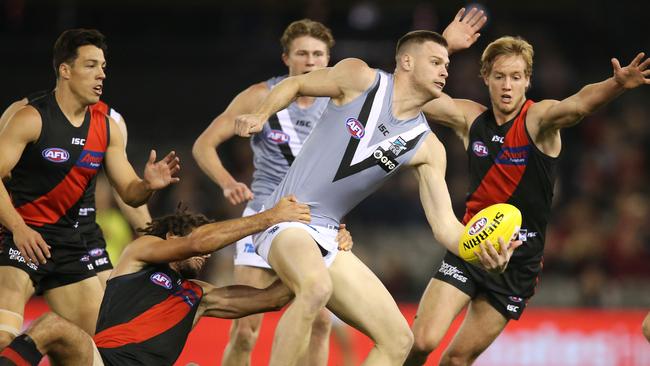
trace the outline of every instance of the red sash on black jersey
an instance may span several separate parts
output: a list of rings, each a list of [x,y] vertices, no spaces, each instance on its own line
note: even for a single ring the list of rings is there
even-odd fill
[[[82,197],[90,181],[97,173],[102,164],[108,143],[108,130],[106,116],[102,111],[91,109],[90,123],[83,150],[76,161],[65,177],[52,190],[30,201],[15,208],[27,224],[38,227],[59,222],[68,212],[71,208],[77,204]],[[32,172],[36,175],[40,172]]]
[[[523,156],[528,153],[531,143],[528,138],[526,131],[525,121],[528,108],[535,103],[531,100],[527,100],[523,106],[520,113],[514,121],[513,125],[505,136],[501,150],[498,154],[492,166],[485,175],[477,188],[469,197],[466,203],[466,212],[463,219],[463,223],[467,223],[474,215],[484,208],[497,203],[507,202],[519,184],[523,176],[527,166],[524,159],[519,160],[519,156]]]

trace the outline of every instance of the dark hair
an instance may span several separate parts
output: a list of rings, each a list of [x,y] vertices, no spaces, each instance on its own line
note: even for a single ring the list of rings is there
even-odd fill
[[[191,233],[193,229],[205,224],[213,222],[214,221],[201,214],[195,214],[188,212],[188,208],[179,203],[177,207],[176,212],[172,215],[168,215],[158,218],[153,219],[145,228],[137,230],[145,235],[152,235],[165,239],[168,233],[179,236],[185,236]]]
[[[430,41],[437,43],[441,45],[446,48],[448,47],[448,43],[444,37],[438,33],[432,31],[424,30],[416,30],[407,33],[398,40],[396,48],[396,56],[398,56],[403,49],[407,46],[414,43],[417,44],[421,44]]]
[[[295,21],[288,25],[283,34],[280,40],[284,53],[288,55],[291,42],[295,39],[304,36],[308,36],[319,40],[325,43],[329,51],[334,46],[335,42],[330,29],[321,23],[319,22],[308,19],[300,19],[302,20]]]
[[[59,78],[59,66],[63,63],[72,63],[78,56],[78,48],[87,45],[93,45],[103,50],[105,54],[107,51],[107,45],[105,41],[105,36],[97,30],[93,29],[70,29],[65,31],[59,36],[54,45],[53,52],[53,65],[56,77]]]

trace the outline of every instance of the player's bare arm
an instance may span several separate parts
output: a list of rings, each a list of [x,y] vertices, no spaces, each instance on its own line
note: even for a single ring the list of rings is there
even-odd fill
[[[217,288],[205,282],[192,280],[200,285],[204,291],[204,295],[196,315],[195,322],[202,316],[231,319],[234,318],[240,318],[252,314],[279,310],[291,300],[295,295],[279,279],[265,289],[260,289],[248,286],[240,285],[235,285]]]
[[[219,145],[235,136],[235,118],[240,115],[252,113],[269,93],[269,89],[265,83],[259,83],[251,86],[239,94],[233,99],[224,112],[215,118],[208,127],[196,140],[192,150],[193,156],[202,171],[223,190],[224,197],[233,205],[245,202],[254,198],[252,191],[245,184],[234,179],[221,162],[217,149]]]
[[[151,150],[149,158],[145,166],[143,179],[139,178],[125,156],[123,139],[115,121],[110,118],[110,140],[105,157],[105,166],[107,175],[111,183],[125,203],[133,207],[137,207],[143,204],[150,198],[154,191],[164,188],[170,184],[178,182],[179,178],[174,176],[180,169],[180,164],[178,158],[173,151],[160,160],[156,162],[156,154],[155,150]]]
[[[440,97],[433,100],[424,105],[422,110],[429,122],[438,123],[453,129],[463,142],[466,147],[468,143],[469,133],[471,125],[476,118],[488,108],[471,100],[461,99],[453,99],[448,95],[443,93]]]
[[[33,107],[27,107],[19,110],[7,123],[5,127],[0,133],[0,171],[0,176],[7,176],[18,162],[27,144],[37,140],[41,133],[42,121],[39,113]],[[4,182],[0,182],[0,223],[12,232],[14,242],[25,258],[35,263],[46,263],[46,258],[50,257],[49,247],[40,234],[27,226],[22,218],[13,206]]]
[[[289,196],[280,200],[277,205],[270,209],[255,215],[208,224],[195,229],[191,234],[183,237],[171,237],[166,240],[153,236],[144,236],[137,239],[127,247],[121,257],[120,262],[112,272],[111,277],[117,276],[138,271],[148,263],[167,263],[212,253],[246,236],[262,231],[275,224],[288,221],[296,221],[306,223],[311,221],[309,207],[296,201],[295,197]]]
[[[16,112],[28,104],[27,97],[22,99],[14,102],[4,111],[0,117],[0,131],[2,131],[9,120],[13,117]]]
[[[650,58],[646,58],[644,53],[639,53],[628,66],[622,67],[617,59],[613,58],[611,62],[613,67],[613,76],[601,82],[587,85],[577,93],[561,101],[547,100],[537,103],[530,108],[526,121],[527,127],[537,146],[544,152],[553,156],[558,156],[560,147],[559,130],[577,124],[581,119],[610,102],[627,90],[650,84]]]
[[[358,96],[374,82],[376,71],[368,67],[366,63],[361,60],[352,58],[340,61],[334,67],[317,70],[308,73],[287,78],[277,85],[273,89],[253,114],[237,116],[235,130],[237,135],[246,137],[261,131],[264,122],[273,114],[284,108],[296,98],[300,96],[329,97],[338,105],[344,105]]]
[[[454,214],[450,197],[445,180],[446,162],[446,155],[444,147],[435,135],[430,133],[409,164],[414,167],[419,184],[421,202],[428,221],[432,229],[435,239],[455,255],[459,255],[458,244],[464,227],[457,219]],[[479,258],[484,269],[491,272],[500,273],[505,270],[513,252],[522,242],[511,242],[507,247],[501,242],[502,247],[509,249],[498,252],[491,245],[481,246]]]
[[[465,8],[461,8],[452,21],[445,29],[442,34],[448,44],[448,51],[450,55],[455,52],[466,49],[472,46],[480,36],[479,30],[484,26],[487,21],[484,11],[473,8],[467,13]]]

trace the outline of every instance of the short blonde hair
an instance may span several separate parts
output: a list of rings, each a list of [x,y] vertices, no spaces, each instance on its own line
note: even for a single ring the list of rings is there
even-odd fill
[[[280,40],[284,53],[288,54],[291,43],[294,39],[305,36],[308,36],[320,40],[326,44],[328,53],[335,43],[334,38],[330,29],[322,23],[308,19],[300,19],[302,20],[295,21],[288,25],[283,34]]]
[[[522,38],[520,37],[504,36],[494,41],[487,46],[482,55],[481,60],[480,76],[487,77],[490,73],[495,60],[498,56],[505,55],[517,55],[521,56],[526,64],[525,75],[529,77],[532,75],[534,51],[532,45]]]

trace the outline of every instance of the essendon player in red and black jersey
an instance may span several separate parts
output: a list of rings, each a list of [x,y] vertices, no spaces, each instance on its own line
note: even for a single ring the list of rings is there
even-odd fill
[[[641,53],[627,66],[622,68],[616,59],[612,60],[614,75],[607,80],[586,86],[576,94],[562,101],[546,100],[536,103],[526,100],[525,93],[529,86],[532,69],[533,50],[531,45],[521,38],[503,37],[489,44],[481,58],[481,75],[488,88],[491,101],[490,109],[472,101],[455,99],[444,96],[428,104],[423,110],[430,120],[452,127],[464,142],[469,160],[470,190],[466,204],[465,223],[481,209],[495,203],[507,202],[517,206],[522,212],[522,227],[518,237],[523,243],[514,253],[505,272],[499,275],[489,275],[448,252],[423,295],[413,327],[415,343],[406,365],[421,365],[446,333],[450,324],[464,306],[471,302],[465,321],[442,356],[441,365],[456,364],[471,364],[497,337],[510,319],[518,319],[533,293],[541,268],[545,230],[549,219],[557,159],[561,149],[560,129],[574,125],[596,109],[614,99],[626,90],[650,83],[646,69],[650,63]]]
[[[90,181],[79,205],[78,228],[82,238],[87,248],[91,264],[104,287],[113,266],[106,250],[106,243],[101,229],[96,221],[95,193],[96,189],[96,175]],[[114,197],[121,211],[135,230],[144,228],[151,218],[146,204],[136,208],[126,205],[118,196]],[[52,93],[52,91],[43,90],[29,94],[24,98],[13,103],[7,108],[0,118],[0,131],[12,116],[21,108]],[[97,110],[109,116],[115,121],[121,132],[126,146],[128,132],[125,121],[121,114],[101,100],[88,108]]]
[[[282,198],[275,207],[256,215],[211,224],[203,215],[192,215],[181,209],[176,214],[153,220],[142,236],[129,245],[111,274],[101,306],[96,335],[92,338],[77,327],[60,317],[50,313],[36,320],[26,333],[16,338],[0,355],[0,366],[13,365],[38,365],[43,353],[60,365],[103,365],[112,366],[135,365],[172,365],[181,353],[190,331],[202,316],[232,318],[278,309],[287,303],[293,296],[290,290],[279,281],[263,290],[241,285],[218,288],[194,279],[210,254],[242,238],[287,220],[309,223],[310,217],[308,205],[296,203],[295,197]],[[345,237],[348,242],[342,245],[351,246],[351,238]]]
[[[0,177],[12,176],[6,187],[0,184],[0,223],[5,229],[1,242],[0,261],[0,348],[4,347],[20,330],[25,303],[36,290],[43,292],[45,299],[53,310],[82,327],[88,334],[93,334],[103,289],[94,272],[88,253],[76,227],[80,201],[94,175],[103,165],[113,185],[124,201],[135,207],[145,203],[153,192],[179,180],[173,176],[180,168],[178,159],[172,153],[155,163],[155,151],[151,152],[149,160],[145,167],[144,179],[139,178],[125,157],[123,139],[115,122],[103,113],[88,108],[99,101],[105,77],[104,38],[98,31],[78,29],[64,32],[54,45],[54,64],[57,80],[54,92],[17,111],[7,122],[0,135]]]

